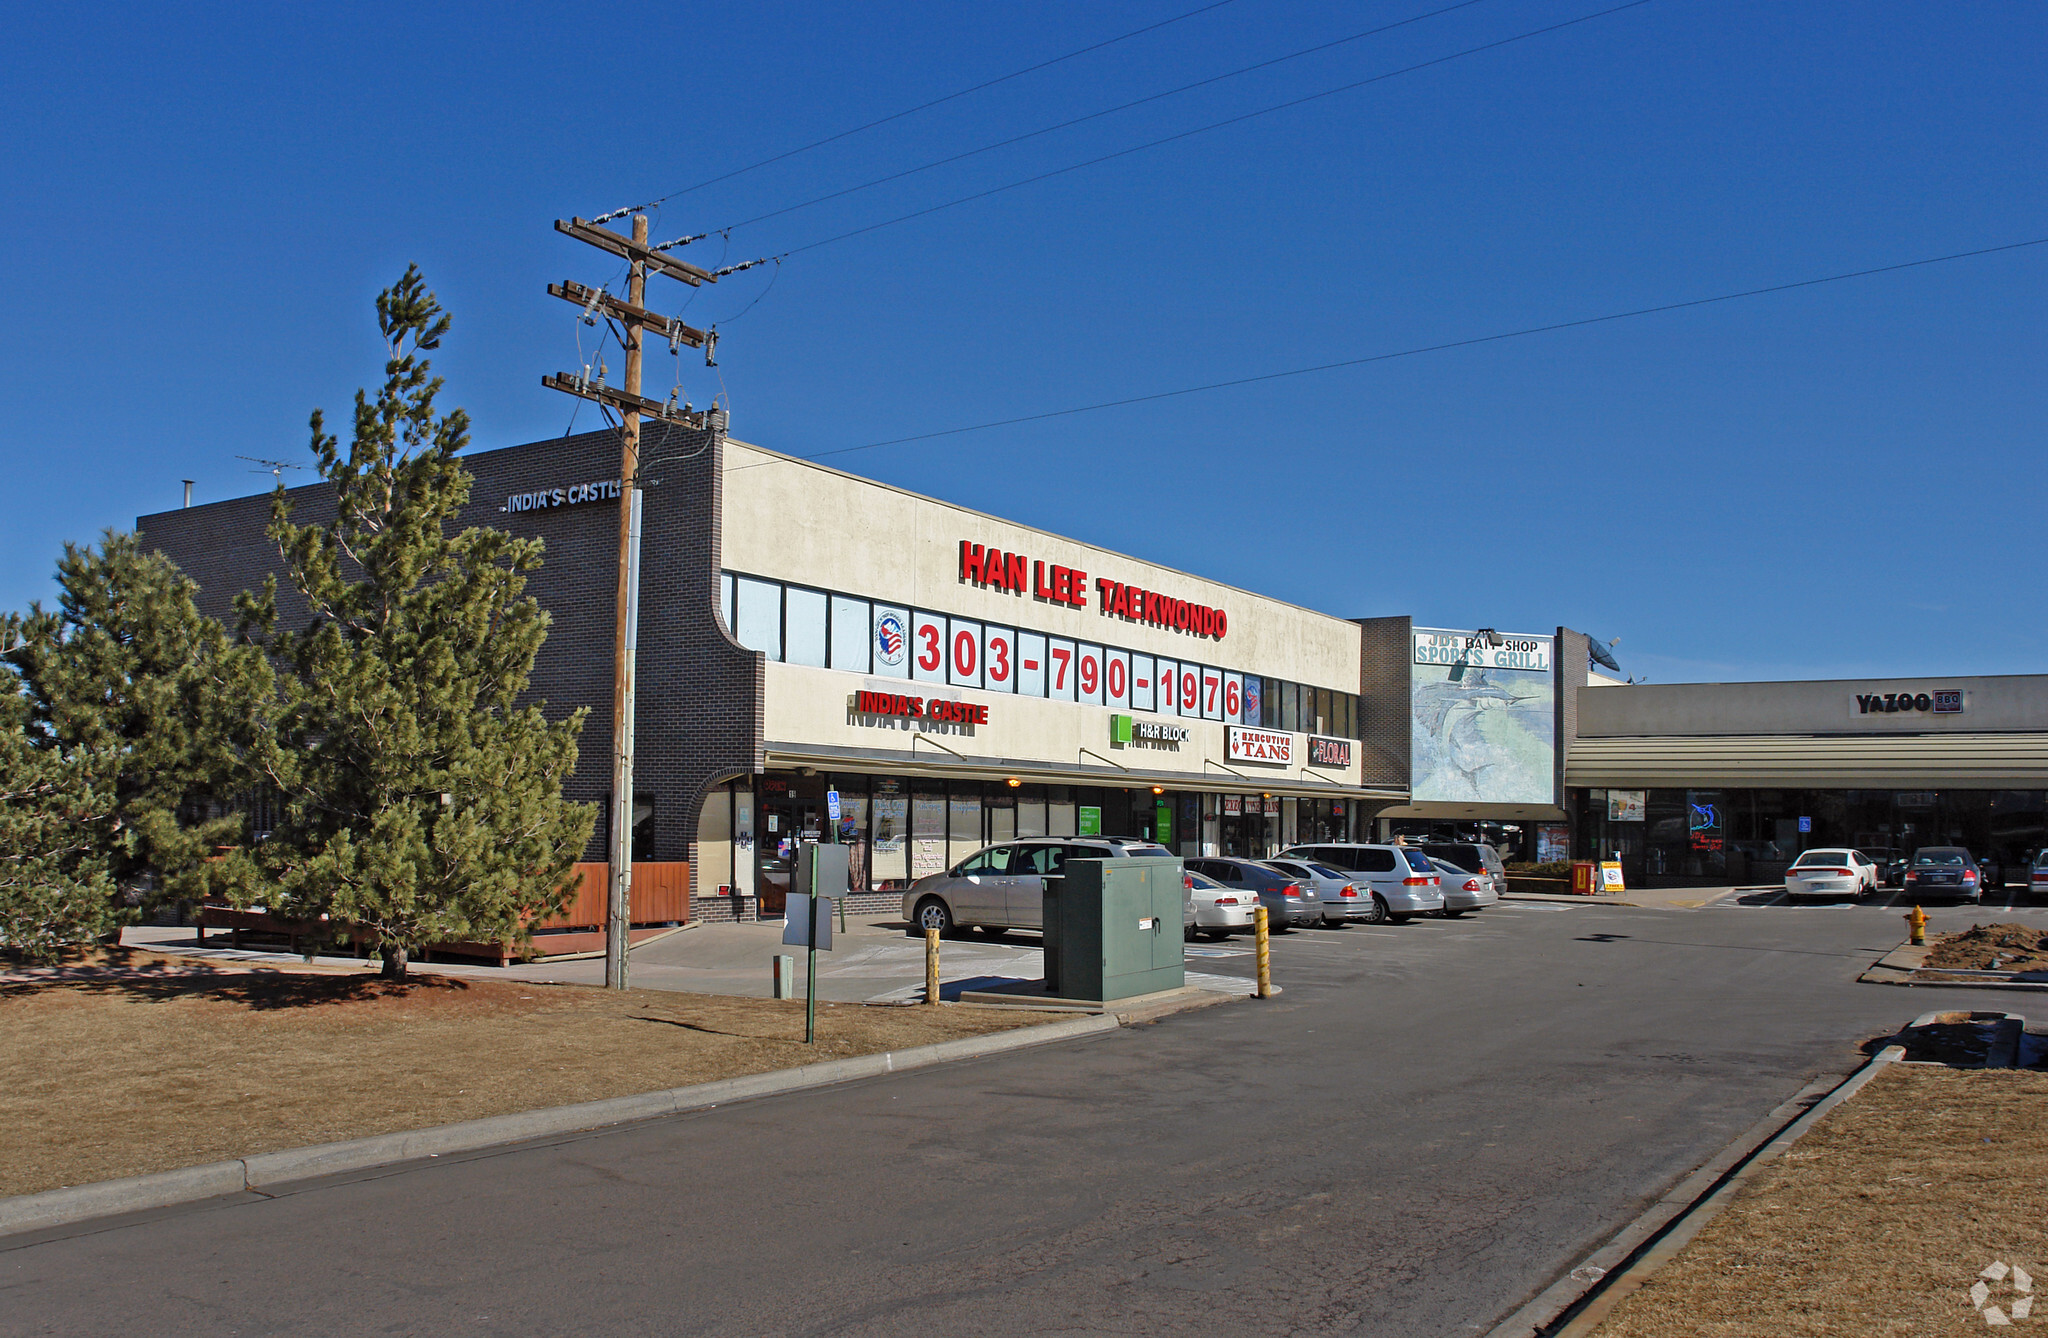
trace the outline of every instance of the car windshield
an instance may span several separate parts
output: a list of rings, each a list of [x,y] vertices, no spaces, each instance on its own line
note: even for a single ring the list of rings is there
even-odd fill
[[[1842,851],[1811,850],[1801,855],[1795,863],[1796,866],[1831,865],[1842,865],[1848,858],[1847,853]]]
[[[1965,861],[1961,851],[1938,851],[1923,851],[1916,854],[1914,862],[1917,867],[1961,867]]]
[[[1434,871],[1429,858],[1423,851],[1412,849],[1403,849],[1403,853],[1411,870],[1421,873],[1433,873]]]

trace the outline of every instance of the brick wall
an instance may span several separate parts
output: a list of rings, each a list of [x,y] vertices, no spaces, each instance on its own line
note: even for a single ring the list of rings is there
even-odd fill
[[[637,793],[655,797],[653,860],[696,860],[696,825],[704,794],[726,778],[762,770],[763,657],[731,640],[719,612],[723,461],[723,435],[647,423],[643,428],[644,490],[635,739]],[[507,514],[508,495],[618,478],[621,445],[616,428],[464,456],[475,481],[462,524],[494,526],[545,542],[545,562],[526,587],[551,615],[549,634],[536,662],[529,698],[542,700],[551,720],[587,706],[578,767],[565,789],[570,799],[601,804],[609,794],[618,503],[611,499]],[[234,595],[278,574],[282,622],[303,622],[306,608],[283,581],[277,549],[264,536],[271,500],[263,495],[139,517],[137,527],[148,545],[161,550],[199,583],[202,610],[232,622]],[[295,521],[325,523],[333,517],[331,490],[319,484],[291,489]],[[608,836],[600,813],[584,856],[604,860]]]
[[[1361,715],[1360,730],[1363,751],[1364,785],[1411,785],[1412,620],[1406,616],[1354,620],[1363,629],[1360,672]]]
[[[1563,805],[1565,801],[1564,779],[1569,752],[1577,736],[1579,690],[1588,684],[1588,635],[1559,626],[1554,645],[1556,688],[1556,732],[1554,802]]]

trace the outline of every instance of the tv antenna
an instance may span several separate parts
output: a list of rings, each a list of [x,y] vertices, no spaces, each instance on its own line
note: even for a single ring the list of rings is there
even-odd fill
[[[281,476],[283,469],[306,470],[310,467],[296,463],[262,459],[239,454],[235,457],[264,467],[247,472],[261,473],[269,471],[281,486]]]

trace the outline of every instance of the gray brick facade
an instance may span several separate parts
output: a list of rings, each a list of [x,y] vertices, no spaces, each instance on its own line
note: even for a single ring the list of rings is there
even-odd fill
[[[644,492],[642,525],[635,791],[655,799],[653,859],[695,861],[696,826],[704,794],[726,779],[762,771],[763,656],[732,641],[719,611],[722,523],[723,435],[650,424],[643,427]],[[609,791],[618,504],[609,499],[507,512],[508,497],[618,478],[621,441],[613,429],[464,456],[475,481],[462,524],[493,526],[545,542],[545,562],[526,587],[551,615],[549,635],[535,666],[531,696],[544,701],[550,719],[588,706],[578,768],[566,791],[573,800],[602,803]],[[165,553],[199,584],[201,608],[232,623],[234,595],[283,572],[276,548],[265,536],[271,498],[262,495],[144,516],[136,524],[146,544]],[[295,520],[324,523],[334,515],[330,489],[319,484],[291,489]],[[608,839],[601,819],[595,824],[585,858],[604,859]],[[303,620],[305,607],[284,587],[279,600],[283,620]]]

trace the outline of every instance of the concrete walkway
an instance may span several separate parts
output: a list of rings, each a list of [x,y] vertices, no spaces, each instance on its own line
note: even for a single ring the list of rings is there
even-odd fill
[[[628,983],[637,988],[746,997],[772,997],[772,957],[787,953],[795,958],[797,996],[802,998],[805,964],[803,950],[781,945],[781,922],[700,924],[631,950]],[[900,915],[849,916],[845,934],[835,932],[835,949],[818,954],[817,998],[834,1002],[907,1002],[923,997],[924,939],[910,936]],[[943,942],[941,952],[942,994],[947,995],[1043,976],[1043,954],[1036,933],[1015,933],[993,938],[978,934]],[[286,952],[231,948],[218,935],[199,945],[192,929],[143,926],[125,930],[123,944],[218,964],[246,963],[286,968],[309,964],[302,956]],[[604,983],[604,961],[586,958],[499,967],[452,963],[412,963],[412,971],[450,976],[588,985]],[[1244,980],[1189,970],[1188,984],[1221,993],[1243,993]],[[314,958],[311,965],[364,973],[377,971],[378,962],[338,956]],[[1195,959],[1249,952],[1249,940],[1222,945],[1189,947]]]

